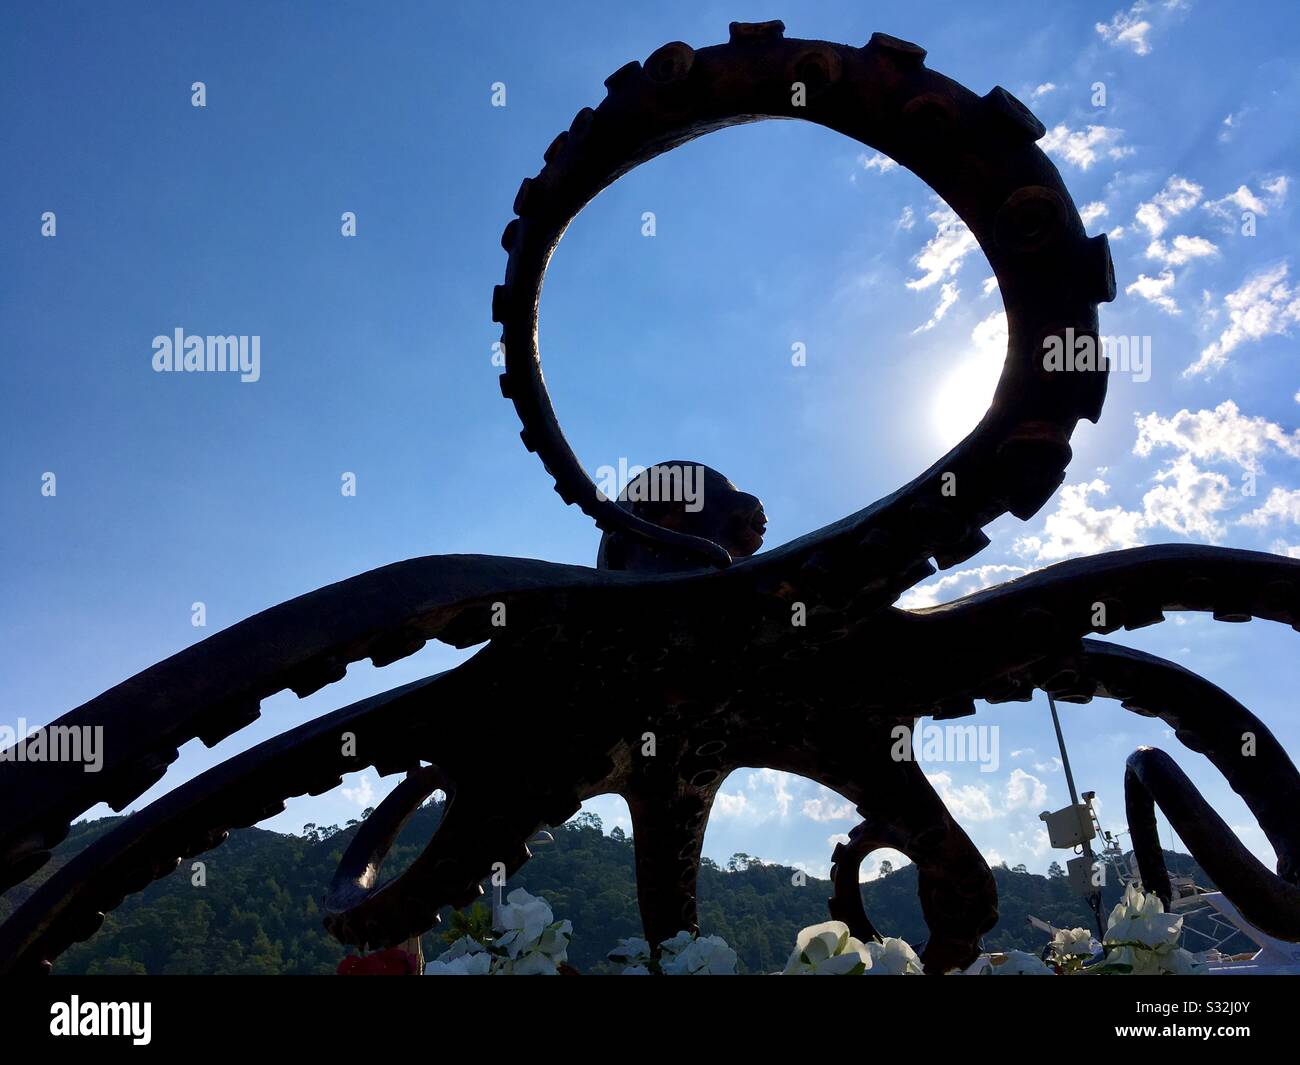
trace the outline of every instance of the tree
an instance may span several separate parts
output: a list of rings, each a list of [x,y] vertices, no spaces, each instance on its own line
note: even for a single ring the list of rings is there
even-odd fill
[[[894,871],[892,864],[889,860],[884,860],[880,863],[878,876],[882,878],[889,876]]]
[[[580,811],[571,821],[577,828],[584,829],[594,829],[595,831],[603,834],[603,821],[598,815],[589,811]]]
[[[1047,876],[1052,879],[1056,879],[1065,877],[1065,872],[1058,862],[1054,861],[1049,866]]]

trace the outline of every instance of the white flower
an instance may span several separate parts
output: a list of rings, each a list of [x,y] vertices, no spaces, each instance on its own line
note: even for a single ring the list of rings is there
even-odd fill
[[[683,930],[679,932],[671,938],[663,941],[660,945],[661,957],[669,957],[677,954],[693,941],[695,937],[691,932]]]
[[[679,950],[669,959],[666,954],[661,966],[665,975],[734,975],[737,961],[737,954],[720,936],[710,936],[694,939]]]
[[[499,910],[497,922],[502,930],[494,945],[504,950],[510,959],[515,959],[520,954],[533,950],[553,921],[553,912],[544,899],[532,896],[523,889],[516,889],[510,893],[505,904]]]
[[[1086,928],[1059,929],[1053,937],[1051,945],[1057,957],[1089,957],[1094,953],[1093,940],[1090,932]]]
[[[426,964],[425,975],[489,975],[493,959],[491,955],[482,945],[472,938],[466,936],[457,940],[437,959]]]
[[[1182,923],[1182,917],[1166,913],[1161,899],[1153,892],[1143,894],[1131,882],[1126,888],[1124,898],[1113,908],[1108,921],[1108,928],[1103,941],[1107,944],[1136,944],[1152,949],[1167,945],[1172,948],[1176,946]]]
[[[631,937],[619,940],[617,946],[607,954],[607,958],[612,962],[633,966],[643,965],[650,956],[650,946],[645,939],[637,937]]]
[[[866,943],[866,949],[870,956],[870,961],[865,971],[865,975],[924,975],[924,966],[919,957],[908,943],[901,938],[887,937],[880,943],[872,942]]]
[[[994,964],[992,968],[992,975],[1054,975],[1051,969],[1036,956],[1019,950],[1012,950],[1005,953],[1005,960],[1000,964]]]
[[[1124,897],[1111,912],[1104,941],[1106,955],[1103,960],[1084,969],[1084,973],[1148,975],[1191,975],[1205,973],[1204,959],[1178,946],[1183,917],[1167,913],[1160,898],[1153,892],[1143,892],[1131,882],[1126,888]]]
[[[855,975],[863,973],[873,965],[873,958],[866,945],[850,936],[848,926],[842,922],[831,921],[805,928],[798,934],[796,945],[784,970],[783,975]]]

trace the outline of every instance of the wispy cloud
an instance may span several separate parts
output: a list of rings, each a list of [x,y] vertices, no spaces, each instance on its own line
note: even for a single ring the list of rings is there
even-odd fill
[[[1198,359],[1182,372],[1185,377],[1203,374],[1226,365],[1230,353],[1244,343],[1286,333],[1290,327],[1300,321],[1300,294],[1287,283],[1288,265],[1284,262],[1256,274],[1226,296],[1223,301],[1229,323],[1217,339],[1202,350]]]
[[[1121,144],[1124,134],[1122,129],[1100,125],[1089,125],[1081,129],[1071,129],[1063,123],[1051,128],[1040,142],[1041,148],[1048,153],[1058,156],[1079,169],[1087,170],[1102,156],[1115,160],[1131,155],[1135,149]]]

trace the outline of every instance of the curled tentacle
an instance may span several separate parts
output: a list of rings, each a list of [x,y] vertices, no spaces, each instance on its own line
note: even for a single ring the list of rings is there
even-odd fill
[[[1087,640],[1082,657],[1043,685],[1049,688],[1065,684],[1057,698],[1078,698],[1080,684],[1093,683],[1093,694],[1119,699],[1123,707],[1141,715],[1158,717],[1175,730],[1175,735],[1187,748],[1205,755],[1247,805],[1278,856],[1277,873],[1287,882],[1300,885],[1300,773],[1282,746],[1259,718],[1217,686],[1185,668],[1152,655],[1100,641]]]
[[[423,756],[440,753],[439,761],[457,771],[468,741],[452,732],[446,719],[432,720],[429,708],[435,697],[459,701],[468,696],[475,659],[455,669],[369,698],[276,736],[200,774],[114,827],[45,880],[0,927],[0,974],[46,970],[63,950],[92,935],[121,900],[174,870],[180,860],[220,845],[232,829],[256,823],[281,811],[288,797],[321,794],[341,783],[342,775],[372,766],[384,773],[408,769]],[[354,736],[357,754],[344,753],[343,732]]]
[[[610,594],[635,582],[627,575],[521,559],[466,555],[422,557],[373,570],[270,608],[160,662],[57,719],[47,728],[102,728],[104,765],[92,774],[75,761],[0,761],[0,890],[26,878],[48,860],[50,849],[65,837],[72,819],[102,800],[118,812],[161,778],[182,744],[196,737],[211,746],[258,718],[260,701],[288,687],[303,697],[343,677],[349,663],[368,657],[379,667],[415,652],[431,637],[461,647],[505,636],[515,639],[556,622],[574,608],[573,596],[583,591]],[[509,630],[492,626],[491,617],[498,602],[510,611]]]
[[[1300,939],[1300,772],[1264,722],[1211,682],[1172,662],[1139,651],[1096,640],[1084,640],[1080,654],[1041,666],[1039,685],[1063,701],[1083,702],[1097,696],[1119,699],[1126,710],[1165,721],[1185,746],[1206,756],[1248,806],[1279,858],[1275,875],[1250,854],[1165,753],[1145,747],[1130,757],[1124,777],[1130,831],[1144,883],[1169,903],[1170,887],[1155,828],[1153,802],[1161,807],[1192,854],[1229,899],[1259,928],[1281,939]]]
[[[336,939],[359,946],[374,945],[393,946],[437,924],[437,911],[447,905],[462,909],[483,894],[482,883],[498,864],[505,878],[514,874],[532,856],[525,842],[546,822],[526,796],[503,782],[484,780],[471,784],[455,782],[443,818],[424,850],[402,874],[378,887],[360,893],[336,894],[327,901],[326,927]]]
[[[353,839],[343,854],[325,897],[326,925],[348,916],[376,890],[380,869],[398,834],[430,795],[441,788],[450,798],[451,782],[438,766],[423,766],[409,772],[404,780],[376,806],[358,829]]]
[[[543,169],[522,183],[501,242],[509,256],[504,282],[493,293],[493,319],[501,324],[507,361],[500,388],[521,417],[524,444],[539,455],[564,502],[577,505],[606,532],[621,532],[718,566],[729,561],[719,544],[653,525],[618,507],[598,491],[560,429],[542,374],[537,340],[540,293],[547,264],[569,223],[593,197],[635,166],[709,132],[762,118],[797,118],[817,123],[894,157],[944,197],[971,229],[997,275],[1009,321],[1009,355],[991,409],[975,430],[945,458],[893,495],[754,564],[773,581],[789,583],[803,598],[842,594],[846,589],[891,598],[932,571],[928,557],[947,567],[968,558],[989,543],[980,528],[1007,511],[1026,519],[1043,505],[1061,481],[1070,456],[1069,438],[1079,418],[1098,419],[1106,387],[1106,372],[1044,373],[1044,341],[1065,333],[1096,337],[1096,304],[1115,298],[1114,276],[1105,236],[1089,238],[1057,170],[1035,144],[1045,127],[1000,86],[980,97],[924,66],[925,49],[878,33],[863,47],[785,38],[782,23],[732,24],[729,43],[696,50],[680,42],[665,45],[643,63],[629,63],[607,79],[608,96],[596,109],[584,108],[545,152]],[[811,88],[805,107],[792,103],[790,85],[796,81]]]
[[[835,849],[833,879],[835,891],[830,902],[832,916],[870,935],[876,935],[862,905],[857,876],[861,859],[872,850],[887,846],[904,853],[918,868],[918,896],[930,936],[921,955],[928,974],[939,974],[971,964],[979,955],[981,937],[996,925],[998,915],[996,885],[985,859],[950,814],[915,761],[883,763],[871,786],[875,795],[870,806],[858,805],[865,822],[850,836],[850,846],[840,845]]]
[[[882,838],[871,823],[863,822],[849,832],[849,842],[837,844],[833,852],[830,876],[833,892],[828,901],[828,908],[832,919],[844,922],[854,937],[863,941],[882,938],[865,912],[859,878],[861,863],[871,852],[893,845],[886,839]]]
[[[1142,746],[1129,757],[1125,775],[1126,810],[1135,853],[1144,884],[1170,904],[1171,886],[1159,841],[1154,808],[1158,805],[1195,859],[1244,917],[1266,934],[1289,941],[1300,942],[1300,887],[1269,871],[1242,843],[1168,755],[1157,749]]]

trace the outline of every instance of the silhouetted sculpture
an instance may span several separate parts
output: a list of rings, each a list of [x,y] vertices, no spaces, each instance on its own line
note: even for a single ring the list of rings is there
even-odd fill
[[[510,261],[492,302],[508,355],[501,384],[563,499],[592,516],[604,533],[601,570],[479,555],[426,557],[393,564],[278,605],[177,654],[62,717],[56,725],[104,725],[108,760],[98,775],[68,764],[0,763],[0,872],[10,885],[43,865],[73,818],[101,800],[120,810],[161,777],[180,745],[196,737],[211,745],[258,717],[260,701],[287,687],[304,696],[336,680],[361,657],[383,666],[437,638],[458,647],[487,644],[457,668],[356,703],[269,740],[188,781],[99,839],[43,883],[0,930],[0,972],[38,971],[93,930],[122,898],[302,793],[320,794],[363,767],[409,774],[356,836],[327,895],[327,926],[344,943],[392,946],[432,926],[440,907],[471,903],[496,863],[512,874],[529,856],[525,841],[541,826],[565,822],[587,797],[618,792],[631,807],[641,913],[651,943],[696,925],[695,884],[703,835],[717,787],[735,767],[766,767],[807,776],[851,800],[865,820],[834,853],[832,914],[871,936],[858,885],[858,864],[874,847],[895,847],[917,863],[929,972],[971,962],[997,915],[991,871],[914,762],[891,757],[893,727],[974,713],[975,701],[1028,700],[1039,687],[1068,702],[1106,696],[1169,722],[1186,745],[1209,756],[1251,807],[1280,857],[1276,876],[1244,852],[1163,755],[1140,751],[1130,763],[1130,814],[1144,879],[1168,895],[1149,817],[1153,795],[1195,855],[1252,922],[1272,934],[1299,940],[1297,770],[1261,722],[1215,687],[1174,664],[1084,636],[1159,622],[1165,609],[1210,610],[1223,621],[1260,617],[1300,625],[1300,560],[1209,547],[1152,546],[1069,561],[943,606],[913,611],[893,607],[900,594],[935,571],[969,559],[989,543],[980,528],[1007,512],[1028,520],[1063,481],[1075,423],[1100,417],[1107,373],[1098,363],[1052,372],[1040,357],[1049,338],[1097,343],[1097,303],[1114,298],[1115,283],[1105,236],[1089,238],[1056,169],[1035,144],[1044,126],[1001,87],[980,97],[925,67],[922,48],[878,33],[862,48],[786,38],[776,22],[732,25],[730,43],[697,51],[675,42],[611,75],[606,99],[551,142],[542,172],[522,184],[502,240]],[[596,490],[562,435],[543,382],[535,334],[544,267],[567,224],[595,194],[635,165],[706,132],[765,117],[806,118],[886,153],[922,177],[968,224],[996,272],[1009,323],[1009,354],[990,411],[965,440],[908,485],[849,517],[760,556],[762,507],[709,470],[700,511],[608,499]],[[381,885],[377,870],[399,825],[437,787],[449,792],[447,812],[425,851],[403,875]],[[1254,757],[1241,753],[1245,731],[1259,738]]]

